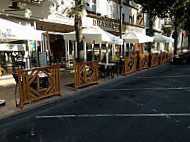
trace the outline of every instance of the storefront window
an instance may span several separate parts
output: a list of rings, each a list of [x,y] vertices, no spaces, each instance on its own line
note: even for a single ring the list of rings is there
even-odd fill
[[[36,41],[32,40],[30,41],[29,42],[29,54],[31,65],[31,67],[37,67],[38,66],[37,59],[36,61],[39,52],[36,51],[38,51],[38,47],[37,46]],[[39,44],[38,45],[39,47]]]

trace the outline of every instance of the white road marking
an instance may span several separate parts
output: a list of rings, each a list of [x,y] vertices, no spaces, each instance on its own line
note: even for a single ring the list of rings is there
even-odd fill
[[[178,87],[176,88],[137,88],[123,89],[108,89],[103,91],[131,91],[144,90],[189,90],[190,88],[190,87]]]
[[[163,117],[178,116],[189,117],[190,115],[190,113],[158,113],[154,114],[84,114],[74,115],[76,114],[68,115],[60,115],[44,116],[38,116],[34,117],[37,119],[50,118],[85,118],[100,117]]]
[[[161,76],[157,77],[159,76],[155,77],[139,77],[145,79],[150,79],[163,78],[179,78],[190,77],[190,75],[180,75],[178,76]]]

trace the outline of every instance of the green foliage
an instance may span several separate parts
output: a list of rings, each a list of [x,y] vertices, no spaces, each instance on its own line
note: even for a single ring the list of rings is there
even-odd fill
[[[113,56],[112,56],[110,61],[113,62],[118,62],[119,58],[119,56],[117,55]]]
[[[185,13],[184,20],[184,28],[183,26],[184,30],[186,30],[190,35],[190,0],[186,3]]]
[[[133,0],[137,3],[142,5],[142,12],[145,12],[149,14],[150,17],[151,15],[153,19],[154,18],[157,16],[162,18],[167,17],[174,18],[172,17],[177,16],[179,18],[183,18],[184,14],[186,13],[185,10],[189,9],[188,5],[190,1],[190,0],[153,0],[149,1],[145,0]]]
[[[169,6],[172,6],[170,5],[174,2],[171,2],[175,0],[153,0],[149,1],[145,0],[133,0],[137,3],[141,5],[142,5],[142,12],[148,13],[151,17],[152,15],[152,18],[155,18],[156,16],[160,16],[164,13],[163,12],[167,10]]]

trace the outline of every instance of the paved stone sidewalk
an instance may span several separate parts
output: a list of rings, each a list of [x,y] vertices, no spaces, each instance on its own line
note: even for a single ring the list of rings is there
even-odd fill
[[[61,71],[61,91],[62,97],[58,96],[54,96],[43,99],[39,101],[33,102],[30,104],[28,104],[24,105],[24,110],[20,109],[21,108],[16,107],[15,98],[14,94],[16,82],[15,81],[11,76],[9,78],[5,79],[0,79],[0,100],[4,100],[6,101],[5,106],[0,106],[0,119],[2,119],[18,113],[22,113],[24,111],[30,110],[30,109],[38,107],[42,105],[43,105],[54,102],[58,100],[66,98],[77,94],[77,92],[73,91],[74,90],[70,87],[67,87],[68,84],[70,84],[74,83],[74,74],[70,73],[62,73]],[[119,77],[115,76],[115,78],[113,79],[108,78],[99,80],[99,85],[105,84],[120,78],[125,77],[121,75]],[[91,86],[79,89],[79,92],[87,90],[93,87],[97,86],[98,85],[93,85]],[[19,97],[18,86],[16,96],[18,100]]]

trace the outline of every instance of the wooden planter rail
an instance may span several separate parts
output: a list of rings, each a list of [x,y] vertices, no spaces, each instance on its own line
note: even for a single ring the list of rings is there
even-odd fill
[[[139,70],[145,69],[150,67],[148,67],[149,59],[149,54],[140,54],[139,57]]]
[[[137,70],[137,56],[135,55],[131,56],[126,56],[125,59],[125,66],[124,75],[126,75],[130,73],[138,71]]]
[[[151,63],[151,67],[154,67],[159,65],[159,53],[152,53]]]
[[[20,100],[19,107],[21,108],[25,107],[23,105],[27,103],[31,103],[31,102],[39,100],[43,98],[55,95],[61,95],[60,82],[60,66],[58,63],[56,66],[42,67],[26,70],[22,70],[18,69],[18,74],[19,92]]]
[[[100,61],[96,60],[98,61],[94,61],[80,62],[76,62],[75,60],[74,65],[75,74],[74,72],[75,82],[75,89],[77,92],[77,89],[84,86],[88,86],[88,85],[97,83],[98,85],[98,62]]]
[[[166,63],[167,59],[167,58],[166,54],[168,53],[162,52],[160,55],[160,64],[162,64]]]
[[[173,56],[173,51],[168,51],[167,55],[168,53],[168,57],[167,62],[170,62],[172,60]]]

